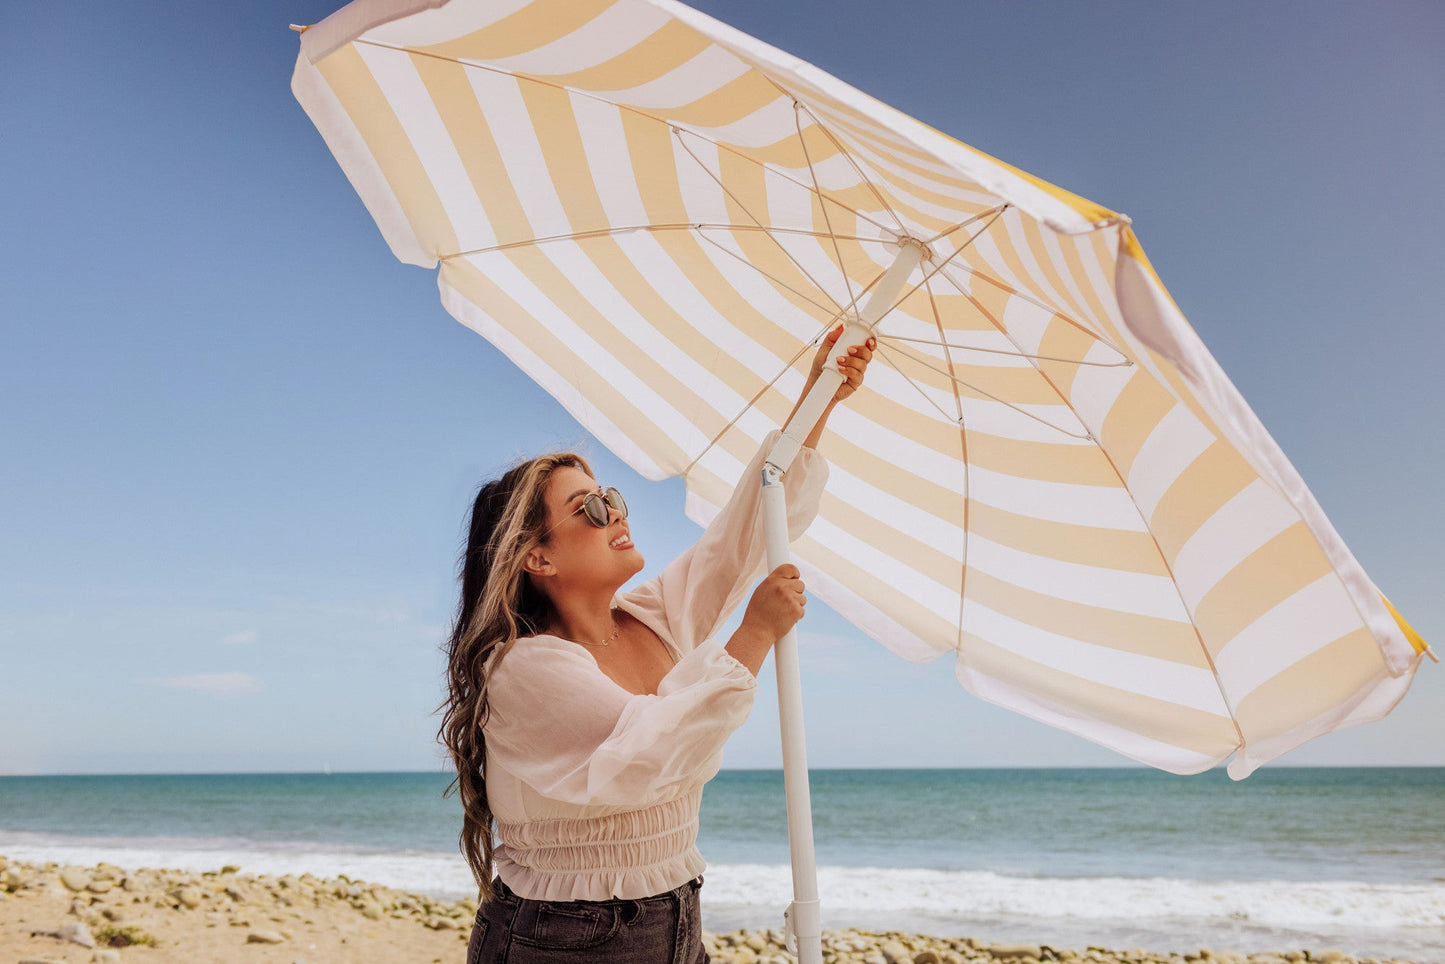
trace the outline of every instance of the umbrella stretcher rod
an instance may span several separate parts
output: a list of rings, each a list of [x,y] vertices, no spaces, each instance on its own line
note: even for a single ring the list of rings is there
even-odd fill
[[[787,815],[795,897],[784,915],[789,948],[798,955],[799,964],[822,964],[821,924],[802,710],[802,694],[795,626],[775,646]],[[792,561],[782,478],[845,378],[835,366],[825,364],[819,377],[768,456],[763,467],[762,505],[769,571]],[[909,277],[926,253],[921,244],[906,239],[893,263],[887,270],[856,319],[846,326],[835,345],[840,352],[864,343],[885,313],[893,307]]]

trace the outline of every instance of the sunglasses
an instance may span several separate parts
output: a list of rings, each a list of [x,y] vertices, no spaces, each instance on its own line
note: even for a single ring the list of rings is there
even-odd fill
[[[628,508],[620,492],[614,487],[608,487],[600,492],[589,492],[584,498],[582,505],[543,533],[542,538],[550,534],[553,530],[579,512],[584,513],[589,521],[596,527],[605,528],[610,524],[612,512],[620,519],[626,519],[628,515]]]

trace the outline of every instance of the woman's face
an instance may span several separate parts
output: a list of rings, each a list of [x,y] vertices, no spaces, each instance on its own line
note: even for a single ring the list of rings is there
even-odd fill
[[[600,492],[599,483],[588,474],[575,466],[561,466],[550,474],[544,493],[550,532],[540,551],[554,571],[547,574],[546,584],[553,594],[575,588],[605,588],[613,592],[644,567],[644,559],[631,540],[628,521],[609,508],[609,525],[597,527],[581,509],[586,494]]]

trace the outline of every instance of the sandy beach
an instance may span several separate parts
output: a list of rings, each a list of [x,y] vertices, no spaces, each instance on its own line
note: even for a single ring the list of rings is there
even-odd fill
[[[462,961],[476,904],[468,900],[449,902],[348,878],[254,875],[233,866],[206,873],[141,868],[130,870],[104,863],[89,867],[17,862],[0,857],[0,960],[21,964],[47,962],[131,961],[157,964],[257,962],[389,964]],[[1388,964],[1327,949],[1282,949],[1275,953],[1246,955],[1204,948],[1189,954],[1153,953],[1145,949],[1063,949],[1034,944],[990,944],[967,938],[844,929],[824,931],[824,960],[830,964],[1177,964]],[[712,959],[733,964],[783,964],[791,961],[776,930],[743,930],[704,936]]]

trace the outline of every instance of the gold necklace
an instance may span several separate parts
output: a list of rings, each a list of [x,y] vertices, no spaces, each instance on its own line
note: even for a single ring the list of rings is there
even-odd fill
[[[612,631],[606,639],[600,642],[589,642],[582,640],[576,640],[579,644],[590,647],[599,648],[609,646],[618,636],[620,632],[620,625],[613,614],[616,610],[610,610],[608,614],[612,615],[613,627]]]

